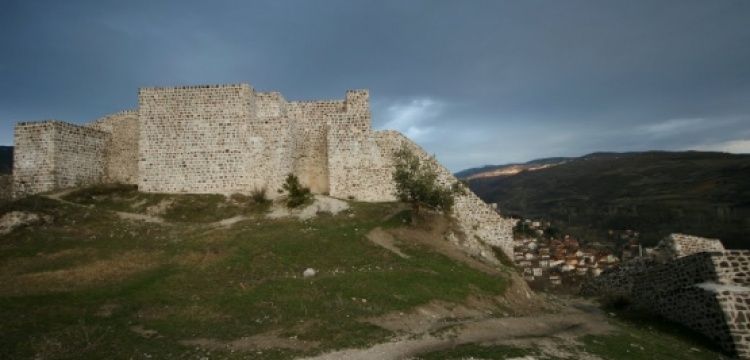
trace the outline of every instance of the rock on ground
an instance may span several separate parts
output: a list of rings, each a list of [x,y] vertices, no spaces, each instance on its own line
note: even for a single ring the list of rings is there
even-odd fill
[[[272,218],[280,218],[294,216],[302,220],[309,220],[321,213],[329,213],[333,215],[337,215],[341,212],[349,209],[348,203],[342,200],[337,199],[321,195],[315,195],[313,203],[301,209],[290,209],[282,204],[276,203],[267,217]]]
[[[8,234],[18,228],[38,223],[46,223],[52,220],[51,216],[19,211],[13,211],[3,215],[0,219],[0,235]]]

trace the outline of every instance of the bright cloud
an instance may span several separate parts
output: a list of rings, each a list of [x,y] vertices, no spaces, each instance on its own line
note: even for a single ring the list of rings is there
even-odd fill
[[[382,128],[397,130],[416,141],[424,140],[436,129],[431,123],[443,112],[444,104],[436,100],[429,98],[418,98],[407,102],[402,102],[391,104],[385,108],[385,117],[386,121]]]
[[[738,139],[736,140],[731,140],[713,144],[701,145],[690,148],[694,150],[716,151],[732,153],[750,153],[750,139]]]
[[[657,123],[640,126],[636,129],[640,132],[655,136],[670,135],[686,131],[692,130],[704,124],[705,120],[701,118],[687,118],[685,119],[672,119]]]

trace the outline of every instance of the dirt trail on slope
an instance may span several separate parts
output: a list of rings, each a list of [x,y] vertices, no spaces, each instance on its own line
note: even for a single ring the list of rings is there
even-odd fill
[[[499,269],[480,260],[473,258],[457,246],[446,239],[446,235],[451,229],[451,225],[450,220],[440,215],[433,215],[424,224],[414,227],[412,226],[389,229],[387,231],[396,238],[402,241],[416,243],[429,247],[435,251],[453,260],[463,263],[476,270],[484,272],[493,275],[497,275],[502,273]]]
[[[409,259],[409,256],[403,253],[395,244],[396,240],[391,234],[385,231],[382,228],[378,227],[366,234],[366,238],[373,243],[386,249],[405,259]]]
[[[156,223],[163,224],[165,223],[164,219],[158,217],[142,214],[133,213],[110,210],[111,212],[116,214],[120,218],[125,220],[138,221],[142,221],[152,223]],[[87,207],[81,204],[65,200],[63,197],[67,195],[76,190],[77,189],[66,189],[53,193],[47,194],[42,196],[70,205],[82,207]]]
[[[599,335],[608,333],[613,328],[607,323],[605,315],[593,305],[583,302],[577,302],[564,307],[560,312],[517,317],[497,318],[488,316],[452,322],[441,329],[419,327],[415,328],[423,331],[421,335],[410,334],[364,349],[346,349],[306,358],[312,360],[362,359],[407,359],[424,353],[448,349],[463,344],[503,345],[526,348],[533,347],[547,356],[556,357],[573,357],[579,359],[599,359],[592,355],[584,353],[573,353],[570,346],[576,344],[576,338],[586,335]],[[435,314],[425,313],[423,317],[429,317]],[[468,313],[476,312],[475,308]]]

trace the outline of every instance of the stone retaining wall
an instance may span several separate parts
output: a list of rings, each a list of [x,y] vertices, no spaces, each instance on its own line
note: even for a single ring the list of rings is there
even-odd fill
[[[676,258],[702,252],[719,252],[725,250],[719,239],[713,239],[683,234],[675,233],[669,235],[660,241],[659,245],[655,249],[659,254],[661,256],[668,259],[671,258]]]
[[[750,250],[732,250],[719,252],[699,252],[661,262],[650,260],[640,260],[623,264],[619,269],[608,270],[582,287],[583,294],[607,297],[621,297],[628,300],[641,309],[682,324],[705,335],[723,348],[727,352],[734,353],[744,358],[750,358],[750,287],[748,281],[750,274]]]

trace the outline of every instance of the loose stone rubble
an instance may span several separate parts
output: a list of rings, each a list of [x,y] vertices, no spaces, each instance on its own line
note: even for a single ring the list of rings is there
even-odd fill
[[[598,278],[593,279],[582,287],[581,293],[626,300],[641,309],[685,325],[705,335],[722,347],[726,351],[750,360],[750,250],[725,250],[719,240],[679,234],[672,234],[662,241],[652,252],[652,257],[625,262],[622,266],[604,271]]]
[[[343,100],[305,101],[287,101],[279,92],[259,92],[247,84],[231,84],[152,88],[141,88],[138,92],[138,109],[111,114],[83,126],[54,121],[18,124],[15,129],[14,196],[22,196],[69,187],[102,183],[136,184],[143,192],[247,194],[264,189],[273,198],[289,173],[297,175],[301,182],[315,193],[342,199],[379,202],[395,200],[392,176],[392,153],[403,146],[409,148],[438,169],[440,183],[448,185],[458,182],[456,178],[416,144],[397,132],[372,130],[368,90],[348,90]],[[497,263],[493,247],[501,249],[508,257],[512,256],[512,234],[513,220],[504,218],[468,190],[465,195],[456,195],[454,214],[460,235],[450,237],[470,254]]]
[[[0,235],[4,235],[9,233],[18,228],[38,223],[48,223],[52,221],[52,218],[48,215],[41,215],[33,213],[17,211],[13,211],[5,214],[0,217]]]

